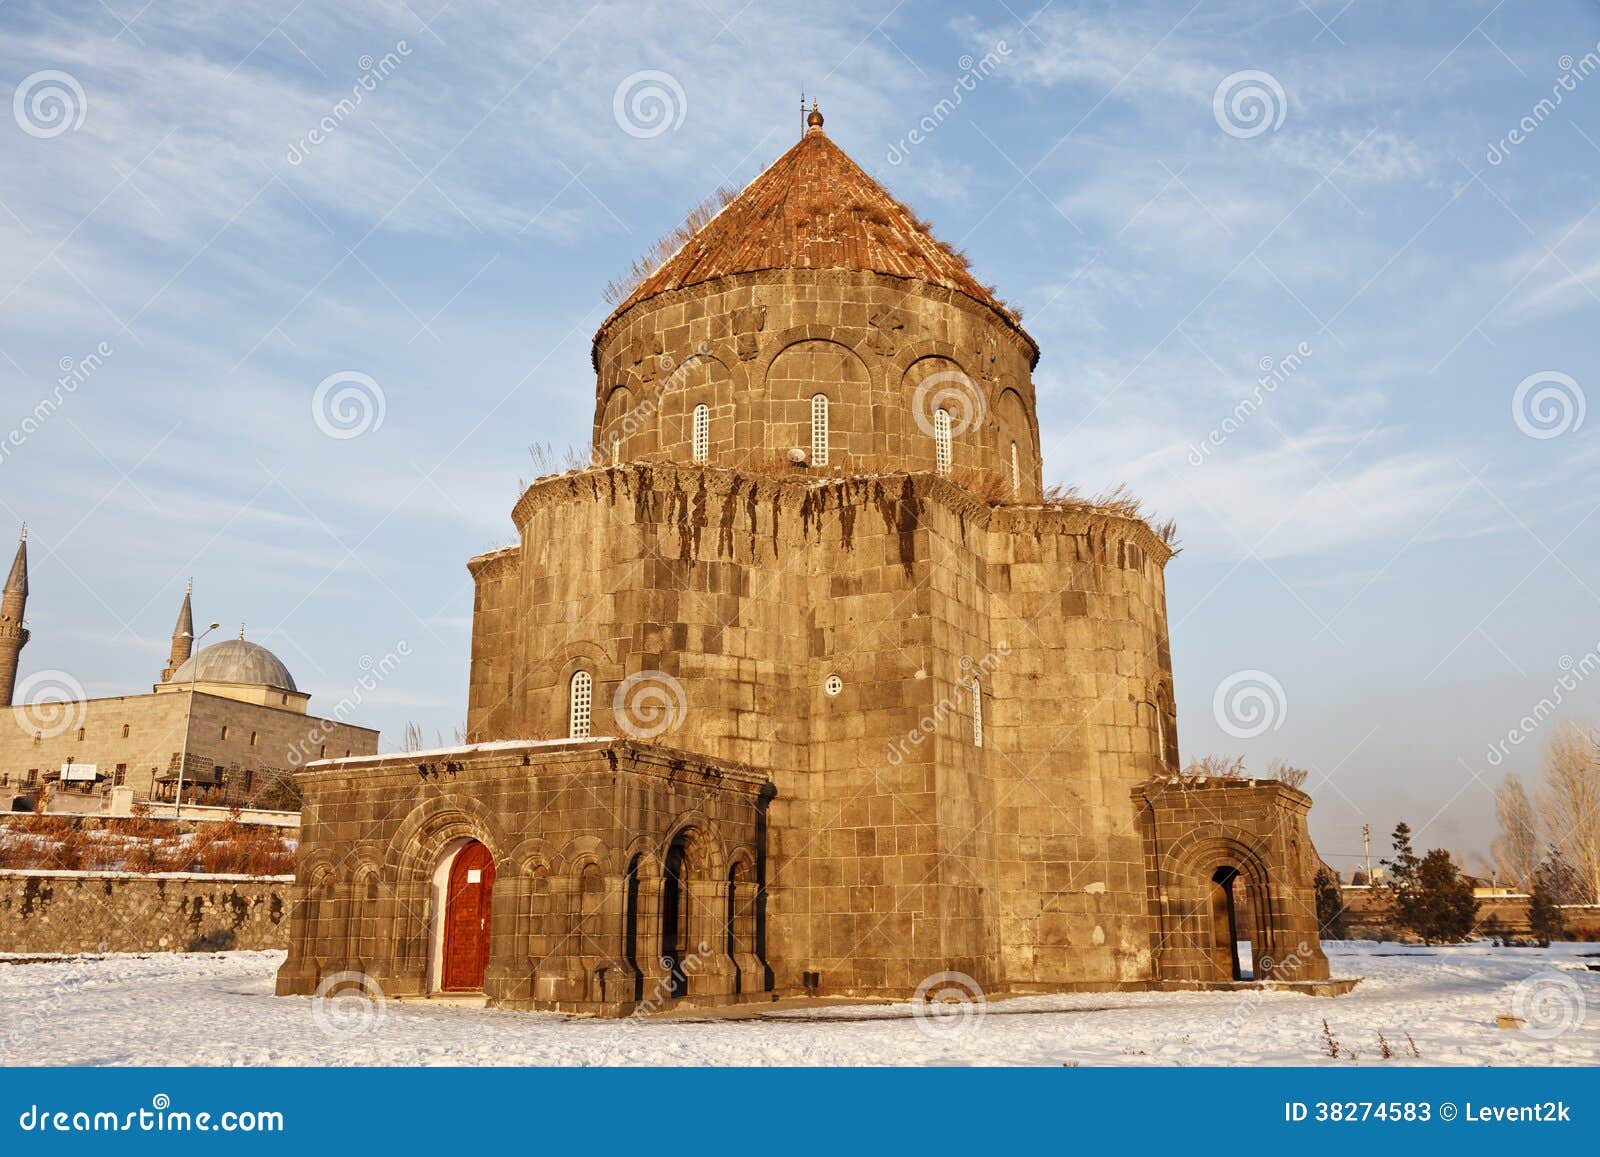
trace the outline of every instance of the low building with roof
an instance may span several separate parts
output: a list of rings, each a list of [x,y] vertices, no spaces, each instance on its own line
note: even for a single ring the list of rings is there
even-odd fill
[[[187,591],[173,632],[167,665],[149,693],[84,698],[77,680],[59,671],[40,671],[17,681],[19,653],[29,637],[22,625],[27,599],[27,547],[25,531],[5,587],[0,624],[0,692],[13,710],[0,714],[0,810],[127,816],[139,805],[150,805],[155,814],[171,814],[175,804],[295,811],[300,801],[290,773],[309,759],[370,755],[377,751],[378,732],[343,720],[316,717],[307,710],[311,695],[301,690],[285,664],[269,649],[240,635],[196,651],[191,591]]]

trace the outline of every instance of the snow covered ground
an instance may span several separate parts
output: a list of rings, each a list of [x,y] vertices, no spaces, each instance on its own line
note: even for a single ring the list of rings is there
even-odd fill
[[[770,1013],[756,1019],[636,1018],[620,1021],[413,1003],[275,998],[272,981],[281,952],[101,957],[53,961],[0,958],[0,1062],[7,1064],[159,1065],[593,1065],[1347,1065],[1594,1065],[1600,1062],[1600,970],[1600,944],[1559,945],[1547,950],[1474,946],[1427,949],[1353,942],[1326,945],[1336,975],[1365,977],[1354,993],[1329,999],[1286,993],[1078,994],[947,1005],[943,1016],[917,1015],[909,1004],[855,1005]],[[1326,1055],[1324,1017],[1335,1039],[1354,1059]],[[1496,1015],[1522,1015],[1524,1029],[1496,1028]],[[1380,1033],[1396,1053],[1390,1061],[1381,1057]],[[1411,1057],[1408,1032],[1421,1057]]]

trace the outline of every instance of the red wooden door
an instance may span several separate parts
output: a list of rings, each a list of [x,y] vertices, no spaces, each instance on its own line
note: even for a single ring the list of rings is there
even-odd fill
[[[489,931],[494,865],[489,849],[474,840],[461,848],[451,865],[445,909],[442,988],[447,991],[481,991],[489,953]]]

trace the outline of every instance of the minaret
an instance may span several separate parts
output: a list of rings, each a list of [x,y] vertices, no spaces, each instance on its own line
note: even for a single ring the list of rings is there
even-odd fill
[[[27,530],[25,524],[21,531],[18,548],[0,599],[0,705],[12,705],[21,650],[30,637],[24,623],[28,586],[27,552],[26,548]]]
[[[170,682],[179,667],[192,656],[194,635],[191,600],[192,590],[192,579],[187,584],[184,598],[171,639],[171,646],[168,665],[161,675],[161,683]]]

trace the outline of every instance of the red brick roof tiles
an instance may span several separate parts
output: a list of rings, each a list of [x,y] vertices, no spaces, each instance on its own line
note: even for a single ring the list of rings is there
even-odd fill
[[[918,279],[959,291],[1015,320],[1010,311],[970,274],[963,259],[934,239],[917,219],[843,152],[819,127],[813,128],[637,286],[612,316],[653,295],[731,275],[773,269],[847,269]]]

